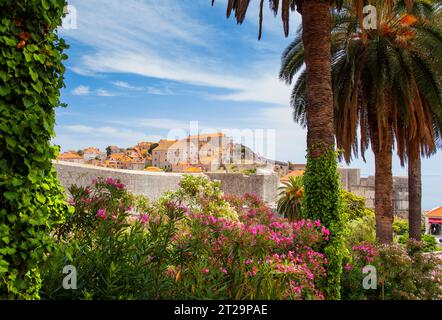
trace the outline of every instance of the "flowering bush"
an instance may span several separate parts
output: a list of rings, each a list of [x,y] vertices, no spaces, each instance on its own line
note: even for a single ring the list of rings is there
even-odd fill
[[[422,253],[424,244],[414,241],[409,241],[406,246],[399,244],[377,245],[377,246],[367,243],[362,243],[352,248],[352,256],[353,260],[345,266],[346,271],[343,278],[342,293],[343,298],[350,299],[442,299],[442,274],[440,267],[442,261],[435,256]],[[362,285],[363,278],[368,275],[362,273],[363,266],[371,265],[376,268],[377,278],[377,289],[364,289]]]
[[[293,223],[278,217],[256,196],[248,194],[243,197],[226,196],[220,191],[219,184],[202,177],[184,176],[178,191],[167,194],[150,207],[142,206],[143,212],[134,206],[134,200],[119,182],[111,179],[94,181],[93,185],[87,188],[71,188],[71,202],[77,212],[63,228],[60,239],[61,250],[49,258],[46,267],[42,296],[48,298],[138,299],[320,299],[324,298],[319,282],[326,276],[325,271],[326,259],[316,250],[329,238],[329,231],[318,221],[301,220]],[[78,290],[65,291],[61,287],[64,275],[60,272],[67,263],[77,267]]]

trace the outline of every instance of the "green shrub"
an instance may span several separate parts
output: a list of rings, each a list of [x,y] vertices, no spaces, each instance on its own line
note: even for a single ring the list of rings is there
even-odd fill
[[[422,237],[423,248],[423,252],[431,252],[438,251],[438,245],[437,240],[433,235],[423,234]],[[409,240],[409,236],[408,233],[407,233],[398,237],[398,242],[402,244],[406,244]]]
[[[318,221],[302,220],[292,224],[278,217],[257,196],[247,194],[242,197],[227,196],[220,192],[218,183],[211,182],[203,177],[184,176],[177,192],[169,193],[152,206],[147,214],[136,212],[127,206],[132,198],[119,182],[111,179],[98,181],[90,188],[77,188],[73,195],[72,203],[79,213],[71,217],[64,229],[65,237],[60,240],[60,247],[68,249],[51,254],[45,266],[42,296],[49,299],[269,299],[324,299],[319,283],[325,276],[325,262],[323,254],[316,251],[328,240],[330,232]],[[78,290],[67,291],[62,288],[63,267],[68,264],[75,266],[77,270]],[[225,214],[226,208],[235,215]]]
[[[394,219],[393,226],[393,230],[394,234],[400,236],[404,235],[408,235],[409,226],[408,223],[408,219],[404,219],[399,217],[395,217]]]
[[[415,241],[409,241],[406,245],[396,244],[380,245],[374,246],[370,244],[363,243],[357,246],[354,246],[352,252],[353,262],[347,265],[343,278],[342,295],[344,299],[387,299],[400,300],[404,299],[421,300],[442,299],[442,273],[440,269],[441,259],[434,256],[423,253],[423,244]],[[377,287],[375,290],[371,289],[364,289],[362,285],[363,278],[368,275],[362,273],[362,268],[367,265],[371,265],[375,267],[377,272]]]
[[[52,233],[56,225],[63,220],[65,212],[69,210],[51,162],[56,157],[57,149],[51,146],[50,141],[54,134],[55,113],[54,109],[60,105],[60,89],[65,86],[63,76],[65,69],[62,63],[67,57],[63,52],[68,46],[58,36],[55,29],[60,25],[66,1],[62,0],[43,1],[39,0],[1,0],[0,5],[0,242],[0,299],[36,299],[41,285],[40,267],[47,256],[54,248]]]

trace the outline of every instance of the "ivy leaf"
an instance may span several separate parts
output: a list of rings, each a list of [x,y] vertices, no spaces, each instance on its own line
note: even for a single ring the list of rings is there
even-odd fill
[[[8,192],[4,192],[3,195],[4,197],[10,201],[14,200],[17,196],[17,193],[16,192],[6,191]]]
[[[46,199],[42,194],[38,193],[36,193],[36,197],[37,201],[43,204],[44,204]]]
[[[43,90],[41,82],[36,82],[38,83],[32,83],[31,85],[34,89],[36,91],[39,93],[42,93],[42,89]]]
[[[24,96],[22,99],[25,107],[28,108],[35,104],[35,99],[28,96]]]
[[[15,47],[17,43],[15,39],[12,39],[6,36],[4,36],[2,37],[3,41],[7,44],[6,45],[10,46]]]
[[[5,84],[5,85],[0,86],[0,96],[4,96],[8,95],[11,91],[10,86]]]
[[[34,82],[36,82],[38,78],[38,74],[31,68],[29,68],[29,72],[31,77]]]
[[[38,54],[34,53],[33,58],[34,56],[34,59],[38,61],[42,64],[44,64],[46,59],[46,56],[42,54]]]
[[[42,5],[44,9],[45,10],[49,10],[50,8],[50,4],[46,1],[48,0],[42,0]]]

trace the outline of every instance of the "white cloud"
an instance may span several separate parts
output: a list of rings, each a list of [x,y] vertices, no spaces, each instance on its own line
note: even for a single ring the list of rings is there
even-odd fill
[[[154,95],[173,95],[173,93],[171,89],[167,87],[163,88],[152,87],[148,87],[147,90],[148,93]]]
[[[115,0],[95,0],[83,1],[75,0],[71,3],[77,7],[78,15],[78,29],[62,31],[68,36],[94,49],[93,53],[84,54],[80,65],[75,67],[85,75],[89,72],[102,73],[126,73],[165,80],[170,80],[193,85],[221,88],[230,91],[223,95],[208,96],[215,99],[242,101],[252,101],[288,105],[289,89],[278,80],[279,53],[272,52],[270,62],[267,48],[260,51],[257,46],[256,54],[262,60],[250,59],[243,63],[230,63],[218,57],[232,55],[229,48],[223,47],[219,39],[228,37],[220,27],[216,29],[213,25],[203,22],[195,16],[196,10],[211,6],[207,1],[197,1],[191,5],[171,0],[153,1],[128,0],[123,2]],[[151,94],[162,94],[167,93],[156,88],[149,88]],[[116,86],[132,88],[128,83],[118,82]],[[257,38],[253,34],[253,43],[257,45]],[[266,22],[277,20],[269,16]],[[219,8],[220,18],[225,18]],[[255,21],[254,16],[246,21]],[[219,3],[223,7],[225,11],[225,3]]]
[[[81,86],[76,87],[72,92],[73,95],[82,96],[90,95],[91,94],[90,87],[81,85]]]
[[[96,91],[96,95],[102,97],[109,97],[117,95],[115,94],[103,89],[99,89],[97,90]]]
[[[79,85],[81,86],[76,87],[72,92],[73,95],[79,96],[83,96],[96,95],[102,97],[106,97],[115,96],[115,94],[104,89],[91,90],[89,86]]]
[[[111,83],[117,87],[124,89],[135,90],[141,90],[145,89],[143,87],[135,86],[132,85],[126,82],[122,81],[115,81]]]
[[[159,129],[168,130],[181,129],[185,129],[189,127],[189,122],[182,120],[171,119],[165,118],[139,118],[135,119],[128,119],[110,120],[105,122],[122,127],[143,128]]]

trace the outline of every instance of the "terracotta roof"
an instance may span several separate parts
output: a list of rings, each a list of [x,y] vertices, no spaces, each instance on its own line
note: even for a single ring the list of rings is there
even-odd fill
[[[172,146],[175,142],[176,144],[177,140],[160,140],[158,146],[154,149],[152,150],[157,151],[167,151],[171,145]]]
[[[148,167],[144,169],[144,171],[153,172],[163,172],[163,170],[157,167],[151,167],[153,166],[149,167]]]
[[[117,161],[126,162],[131,159],[124,154],[122,153],[116,153],[118,154],[113,154],[109,156],[109,160]]]
[[[304,175],[304,170],[295,170],[289,173],[285,176],[281,178],[281,182],[282,181],[284,182],[289,180],[289,178],[293,176],[293,177],[302,176]]]
[[[197,139],[201,140],[207,138],[214,138],[219,137],[223,137],[226,135],[223,133],[219,132],[217,133],[201,134],[189,136],[187,139],[193,140]]]
[[[74,159],[83,159],[83,157],[82,157],[75,152],[66,152],[61,154],[56,158],[59,159],[63,160]]]
[[[425,215],[430,218],[442,218],[442,205],[441,207],[435,208],[431,210],[426,212]]]
[[[202,169],[198,167],[189,167],[181,171],[184,173],[191,173],[202,172]]]
[[[90,148],[87,148],[83,150],[85,154],[86,153],[99,154],[101,153],[99,149],[92,147],[88,147]]]

